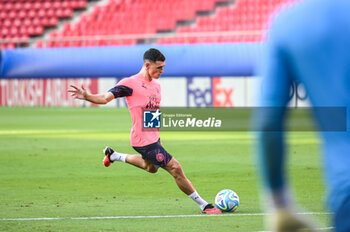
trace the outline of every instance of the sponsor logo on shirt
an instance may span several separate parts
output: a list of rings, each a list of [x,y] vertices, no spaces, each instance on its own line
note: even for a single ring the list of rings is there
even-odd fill
[[[154,95],[150,95],[152,96],[148,96],[149,100],[149,101],[145,108],[151,110],[155,110],[160,108],[160,100]]]

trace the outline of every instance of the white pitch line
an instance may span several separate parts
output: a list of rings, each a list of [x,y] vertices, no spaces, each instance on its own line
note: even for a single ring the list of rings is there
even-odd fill
[[[315,228],[316,231],[327,230],[332,230],[335,228],[333,227],[322,227],[320,228]],[[259,232],[273,232],[271,231],[256,231]]]
[[[335,228],[333,227],[325,227],[321,228],[315,228],[318,230],[332,230]]]
[[[224,216],[262,216],[269,215],[266,213],[250,213],[252,214],[246,213],[225,213],[223,214],[218,214],[208,215],[204,214],[186,215],[171,215],[139,216],[115,216],[93,217],[57,217],[53,218],[49,217],[35,218],[0,218],[0,221],[29,221],[50,220],[85,220],[106,219],[142,219],[163,218],[177,218],[198,217],[203,217]],[[303,215],[324,215],[333,214],[329,212],[302,212],[296,214]]]

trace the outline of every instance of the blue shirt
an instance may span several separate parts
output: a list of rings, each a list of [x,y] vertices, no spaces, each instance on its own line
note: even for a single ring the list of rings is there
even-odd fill
[[[320,129],[322,136],[327,185],[331,196],[330,203],[333,209],[337,209],[346,196],[350,196],[350,135],[349,131],[350,113],[349,109],[350,99],[350,0],[305,0],[290,7],[277,16],[272,25],[266,49],[259,75],[263,78],[262,83],[262,89],[259,99],[259,106],[275,107],[271,111],[260,111],[258,125],[261,130],[258,134],[258,151],[265,185],[269,190],[278,191],[285,188],[284,168],[285,148],[284,141],[283,123],[285,116],[285,108],[288,103],[290,88],[293,81],[304,83],[305,87],[313,107],[346,107],[344,117],[347,122],[346,129],[342,132],[332,132],[324,130],[332,123],[339,123],[337,116],[314,110],[315,119]],[[272,126],[277,129],[274,133],[263,130]]]

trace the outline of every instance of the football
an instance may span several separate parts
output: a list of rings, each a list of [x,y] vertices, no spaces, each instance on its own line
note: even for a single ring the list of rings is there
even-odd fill
[[[222,190],[216,195],[215,200],[215,206],[222,211],[227,212],[232,212],[236,210],[238,208],[239,204],[239,197],[235,191],[228,189],[224,189],[226,190]]]

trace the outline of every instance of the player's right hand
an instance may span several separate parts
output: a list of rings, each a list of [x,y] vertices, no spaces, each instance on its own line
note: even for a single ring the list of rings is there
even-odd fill
[[[271,215],[268,216],[268,225],[270,230],[274,232],[282,232],[311,231],[316,231],[315,227],[312,224],[312,223],[298,215],[292,210],[288,208],[280,208],[278,209],[274,209],[274,210]]]
[[[84,99],[82,100],[86,99],[87,92],[84,86],[85,85],[81,85],[80,89],[79,87],[74,85],[70,85],[71,88],[73,88],[73,89],[69,89],[68,92],[70,92],[73,97],[77,99]]]

